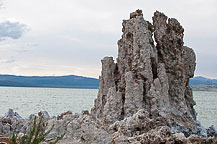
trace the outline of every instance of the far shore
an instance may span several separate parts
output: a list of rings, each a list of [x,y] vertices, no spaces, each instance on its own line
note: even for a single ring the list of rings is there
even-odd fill
[[[58,87],[46,86],[42,87],[44,86],[1,86],[0,84],[0,87],[7,87],[14,88],[12,87],[17,88],[56,88],[71,89],[98,89],[98,87],[79,87],[81,86],[75,87],[77,86],[73,87]]]

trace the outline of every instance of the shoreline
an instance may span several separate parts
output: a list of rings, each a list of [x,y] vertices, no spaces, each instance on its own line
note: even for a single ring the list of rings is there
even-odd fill
[[[80,87],[50,87],[44,86],[46,87],[38,86],[39,87],[33,86],[27,86],[29,87],[25,86],[0,86],[1,87],[5,88],[3,87],[13,88],[53,88],[66,89],[88,89],[86,90],[91,89],[100,89],[96,87],[90,88],[92,87],[82,87],[84,88]]]
[[[88,142],[101,143],[112,143],[113,140],[119,132],[115,132],[115,128],[121,127],[121,131],[127,134],[125,130],[129,129],[136,132],[137,125],[154,124],[156,120],[147,118],[148,111],[140,110],[131,117],[129,117],[121,121],[118,121],[113,124],[109,125],[105,125],[101,120],[96,118],[88,111],[83,111],[82,113],[72,114],[70,111],[62,113],[59,117],[50,117],[46,111],[40,112],[36,115],[31,115],[29,119],[24,119],[19,116],[19,114],[10,109],[8,113],[2,119],[0,116],[0,140],[4,138],[10,139],[10,138],[14,132],[21,136],[24,133],[29,133],[32,127],[32,123],[35,116],[39,120],[39,116],[43,116],[43,123],[48,123],[48,126],[43,128],[46,130],[50,129],[53,124],[55,128],[48,134],[45,140],[46,144],[51,141],[55,140],[59,136],[63,135],[65,132],[65,135],[59,144],[78,143],[80,144]],[[178,133],[172,130],[167,126],[161,126],[157,128],[150,130],[142,135],[134,135],[130,136],[130,144],[133,139],[144,138],[151,134],[155,137],[151,139],[145,139],[148,141],[157,140],[160,142],[166,140],[177,142],[177,141],[186,142],[199,141],[215,142],[217,134],[214,127],[204,128],[201,126],[199,121],[197,121],[197,125],[201,127],[201,132],[206,135],[199,136],[197,135],[190,135],[186,137],[183,133]],[[120,139],[116,139],[116,142],[124,144],[122,139],[129,140],[127,137],[123,137]],[[165,136],[165,133],[170,134]]]
[[[41,86],[36,87],[38,86],[0,86],[1,89],[1,87],[4,88],[44,88],[53,89],[51,88],[57,89],[55,88],[60,89],[77,89],[88,90],[95,89],[99,89],[99,87],[91,87],[93,88],[89,87],[55,87],[43,86],[45,87]],[[196,85],[192,85],[189,87],[191,87],[193,91],[206,91],[213,92],[217,92],[217,85],[207,84],[200,84]]]

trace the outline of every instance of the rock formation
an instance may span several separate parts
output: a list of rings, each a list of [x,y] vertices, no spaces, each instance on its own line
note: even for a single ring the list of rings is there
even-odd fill
[[[105,124],[111,124],[117,121],[119,121],[136,113],[138,110],[143,109],[149,112],[149,117],[152,118],[162,117],[166,119],[167,125],[175,131],[180,132],[190,132],[195,133],[199,132],[195,123],[196,119],[195,111],[193,107],[195,103],[193,99],[192,91],[189,85],[189,78],[193,77],[196,63],[195,62],[195,54],[193,50],[183,45],[184,29],[176,19],[172,18],[168,18],[164,14],[157,11],[154,14],[152,24],[144,19],[141,9],[131,13],[129,20],[123,20],[122,37],[118,42],[118,54],[117,63],[115,63],[112,57],[105,57],[102,61],[102,73],[100,79],[100,86],[97,99],[95,101],[95,105],[92,110],[92,114],[104,121]]]
[[[162,13],[155,11],[153,18],[153,24],[145,20],[141,10],[138,10],[130,14],[130,20],[123,20],[122,37],[118,42],[118,56],[116,64],[112,57],[105,57],[102,61],[102,73],[100,77],[100,86],[97,98],[91,112],[84,111],[80,114],[73,114],[69,111],[61,114],[60,116],[51,118],[47,112],[41,112],[37,115],[43,116],[48,123],[48,130],[54,123],[55,127],[47,137],[45,143],[54,139],[64,133],[66,133],[65,137],[58,143],[65,144],[101,143],[110,144],[128,144],[132,143],[137,144],[178,143],[182,144],[193,143],[197,144],[200,143],[208,144],[217,142],[216,138],[217,134],[214,127],[205,130],[196,119],[196,113],[193,107],[195,103],[193,99],[192,91],[189,85],[189,78],[193,77],[195,68],[195,54],[193,50],[183,45],[184,30],[178,21],[173,18],[168,18]],[[24,132],[28,133],[32,125],[33,116],[25,120],[11,110],[6,116],[0,119],[0,141],[1,139],[1,134],[17,132],[17,133]]]
[[[168,126],[165,126],[165,120],[161,118],[150,119],[150,114],[144,110],[140,110],[136,113],[132,115],[134,116],[127,117],[108,126],[103,125],[101,121],[97,119],[86,111],[84,111],[80,114],[73,114],[70,112],[63,113],[58,119],[54,117],[50,118],[47,112],[42,112],[38,114],[46,118],[44,123],[48,123],[47,130],[51,128],[54,124],[54,128],[49,134],[46,138],[45,144],[55,140],[56,138],[66,132],[65,137],[57,144],[85,144],[94,143],[99,144],[103,143],[108,144],[132,144],[130,143],[139,144],[149,144],[166,143],[170,144],[175,143],[185,144],[190,143],[196,144],[201,143],[207,144],[216,143],[216,137],[211,137],[207,138],[196,135],[191,135],[190,137],[186,138],[183,133],[176,133],[174,134]],[[10,143],[11,140],[10,137],[13,133],[17,133],[18,137],[23,135],[24,133],[28,134],[32,128],[34,116],[32,114],[28,119],[18,118],[11,109],[10,112],[11,117],[6,116],[0,119],[0,142],[5,142]],[[210,136],[217,136],[217,134],[214,128],[210,127],[207,131]]]

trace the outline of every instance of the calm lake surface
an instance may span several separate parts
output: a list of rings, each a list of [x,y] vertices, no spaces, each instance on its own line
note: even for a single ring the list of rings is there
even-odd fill
[[[69,110],[75,113],[79,113],[83,110],[89,110],[93,107],[94,101],[97,95],[97,89],[79,89],[57,88],[37,88],[15,87],[0,87],[0,116],[4,116],[4,115],[8,110],[10,108],[15,109],[13,110],[17,112],[23,117],[27,117],[31,114],[36,114],[40,111],[46,110],[52,116],[61,114],[61,113]],[[197,104],[195,108],[198,114],[198,120],[200,120],[203,126],[207,127],[213,124],[217,129],[217,92],[194,91],[194,98]]]
[[[10,108],[17,112],[23,117],[27,117],[31,114],[36,114],[40,111],[48,111],[48,113],[52,116],[56,116],[60,114],[69,110],[73,112],[74,113],[79,113],[83,110],[90,110],[94,103],[94,99],[96,98],[98,89],[81,89],[59,88],[39,88],[17,87],[0,87],[0,116],[3,116],[8,110]]]

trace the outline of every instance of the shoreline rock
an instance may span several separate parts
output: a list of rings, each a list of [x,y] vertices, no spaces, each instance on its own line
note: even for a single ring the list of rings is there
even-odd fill
[[[56,138],[66,132],[66,134],[59,144],[72,144],[95,143],[109,143],[113,144],[115,143],[119,144],[142,143],[150,143],[152,144],[164,142],[167,143],[201,143],[201,142],[209,144],[212,143],[216,143],[217,132],[213,126],[205,130],[207,131],[208,137],[203,137],[196,135],[191,135],[187,137],[182,133],[175,133],[171,131],[170,127],[166,126],[166,121],[164,118],[152,119],[149,117],[149,113],[143,109],[144,110],[140,110],[132,116],[126,118],[120,121],[116,121],[116,122],[110,125],[104,125],[103,122],[96,118],[92,115],[86,111],[80,114],[73,114],[69,112],[63,113],[62,119],[57,120],[57,117],[53,117],[45,120],[45,122],[48,122],[48,127],[45,129],[50,129],[52,125],[55,125],[54,129],[49,134],[46,138],[46,143],[56,139]],[[0,140],[10,140],[10,137],[14,132],[21,136],[24,133],[28,133],[32,127],[33,119],[17,119],[13,117],[8,119],[12,121],[16,121],[16,125],[9,122],[9,123],[1,125],[2,119],[0,119]],[[2,128],[1,126],[5,127],[5,126],[9,127],[5,133],[1,132]],[[16,130],[19,126],[19,130]],[[9,111],[12,112],[12,110]],[[46,114],[46,112],[43,113]]]

